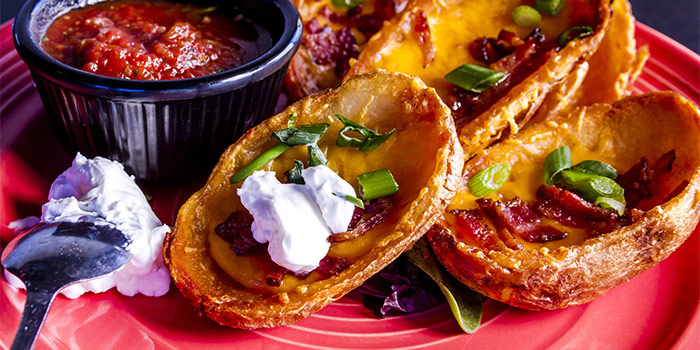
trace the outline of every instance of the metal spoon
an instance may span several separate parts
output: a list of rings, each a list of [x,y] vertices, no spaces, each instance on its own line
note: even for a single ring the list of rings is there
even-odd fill
[[[63,287],[78,282],[102,276],[121,268],[133,257],[126,249],[129,242],[122,232],[108,225],[97,225],[87,222],[65,223],[40,224],[17,237],[9,243],[2,255],[2,266],[25,283],[27,296],[22,318],[11,349],[29,349],[33,346],[53,299]]]

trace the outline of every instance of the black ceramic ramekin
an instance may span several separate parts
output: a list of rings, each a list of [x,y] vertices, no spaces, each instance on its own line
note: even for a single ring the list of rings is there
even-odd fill
[[[117,79],[88,73],[61,63],[47,55],[38,44],[46,30],[56,17],[72,9],[99,2],[94,0],[28,0],[17,16],[13,26],[14,42],[19,55],[29,67],[50,120],[62,144],[71,152],[79,151],[88,156],[100,155],[120,161],[136,178],[152,184],[176,184],[209,172],[224,149],[248,129],[272,115],[289,62],[301,42],[302,27],[298,12],[289,0],[198,1],[199,6],[220,5],[225,8],[233,3],[242,14],[270,32],[274,43],[271,49],[252,61],[230,70],[197,78],[161,81],[144,81]]]

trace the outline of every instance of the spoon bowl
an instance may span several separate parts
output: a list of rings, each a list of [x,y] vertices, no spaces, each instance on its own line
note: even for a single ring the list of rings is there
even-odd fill
[[[15,238],[4,250],[1,260],[4,268],[24,282],[28,294],[20,325],[11,349],[27,349],[31,348],[42,325],[51,303],[59,291],[68,285],[102,276],[115,271],[124,266],[133,257],[127,250],[129,241],[121,231],[106,224],[102,225],[86,222],[69,223],[69,222],[47,224],[43,222]]]

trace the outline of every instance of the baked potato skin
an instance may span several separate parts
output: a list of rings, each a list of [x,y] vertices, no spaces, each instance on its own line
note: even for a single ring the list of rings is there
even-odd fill
[[[547,248],[516,250],[488,250],[459,239],[446,221],[433,226],[427,236],[440,260],[452,274],[472,289],[489,297],[517,307],[533,310],[552,310],[585,303],[628,280],[667,257],[689,237],[700,219],[700,117],[694,105],[675,93],[658,92],[629,97],[610,105],[600,104],[580,109],[570,115],[546,123],[534,124],[517,135],[487,149],[465,165],[465,179],[494,162],[508,162],[513,169],[523,168],[541,174],[540,167],[549,151],[564,144],[599,153],[602,160],[610,163],[618,169],[626,169],[645,155],[652,161],[668,150],[675,149],[677,156],[669,186],[669,192],[685,180],[690,181],[677,196],[646,211],[641,219],[633,224],[579,243],[554,249]],[[524,183],[520,195],[525,200],[533,199],[538,183]],[[470,205],[465,201],[456,206],[463,207]]]
[[[533,28],[516,27],[510,18],[510,11],[523,2],[504,0],[495,1],[481,0],[414,0],[401,14],[396,16],[371,38],[347,76],[382,69],[406,73],[420,77],[430,86],[435,88],[445,101],[451,85],[444,79],[444,75],[464,63],[476,63],[467,50],[468,44],[480,37],[496,37],[501,29],[511,30],[524,38]],[[610,25],[612,16],[610,1],[606,0],[587,1],[596,10],[597,18],[593,34],[585,38],[571,42],[552,56],[539,68],[516,86],[484,112],[458,131],[461,143],[467,159],[498,139],[508,129],[511,134],[515,134],[529,120],[548,94],[559,85],[583,62],[587,61],[599,46]],[[421,12],[425,14],[436,49],[434,60],[426,66],[416,38],[411,33]],[[544,31],[550,40],[573,24],[562,20],[566,14],[564,10],[556,21],[548,22],[547,16],[543,16]]]
[[[237,328],[250,329],[281,326],[297,321],[313,313],[357,287],[409,248],[424,234],[447,204],[458,187],[463,163],[463,156],[448,110],[433,91],[420,81],[402,74],[373,73],[352,78],[335,90],[329,90],[301,100],[249,131],[223,154],[204,187],[194,194],[180,209],[174,230],[166,238],[164,246],[164,258],[176,286],[198,311],[221,324]],[[424,131],[425,147],[431,150],[431,158],[423,162],[430,165],[423,183],[412,185],[396,177],[400,185],[410,193],[415,192],[414,198],[406,198],[406,204],[399,209],[395,209],[393,228],[366,254],[337,276],[311,283],[288,293],[267,294],[245,289],[226,274],[211,257],[207,237],[215,225],[222,221],[234,210],[242,208],[235,191],[238,186],[230,184],[229,179],[239,169],[276,142],[269,138],[271,131],[286,128],[289,113],[297,114],[297,125],[322,122],[339,123],[333,121],[335,112],[354,119],[362,112],[367,118],[361,120],[366,126],[382,129],[398,128],[395,136],[402,134],[402,124],[409,130],[412,125],[431,125],[431,129]],[[345,169],[333,159],[335,151],[327,150],[329,166],[343,176]],[[289,169],[286,163],[278,163],[276,159],[265,169]],[[327,136],[335,142],[335,135],[329,135],[336,126],[332,126],[319,143],[322,149],[326,146],[320,142]],[[292,162],[293,158],[280,157],[280,162]],[[387,152],[381,148],[374,152]]]

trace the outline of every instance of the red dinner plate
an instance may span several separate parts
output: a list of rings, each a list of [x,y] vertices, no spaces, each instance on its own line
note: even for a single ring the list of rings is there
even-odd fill
[[[491,348],[509,349],[597,349],[700,348],[699,290],[700,286],[700,233],[697,229],[689,240],[666,260],[588,304],[550,312],[533,312],[517,309],[490,300],[484,303],[483,323],[476,334],[462,334],[445,303],[422,313],[377,319],[362,306],[358,294],[352,293],[300,322],[281,328],[247,331],[222,327],[205,318],[198,317],[175,288],[162,298],[126,297],[114,291],[100,294],[88,294],[74,300],[59,296],[53,304],[37,344],[36,349],[227,349],[235,348],[264,349],[316,348],[343,349]],[[39,214],[52,179],[69,166],[72,156],[63,151],[51,131],[29,73],[12,46],[10,23],[0,26],[0,211],[1,243],[6,244],[11,234],[6,224],[17,218]],[[642,24],[637,24],[638,43],[650,45],[651,56],[635,86],[635,93],[657,90],[671,90],[679,92],[697,104],[700,99],[700,57],[667,37]],[[25,301],[25,292],[14,290],[0,277],[0,347],[9,348]],[[145,190],[154,197],[152,204],[157,214],[168,224],[173,224],[177,209],[201,183],[181,188]]]

